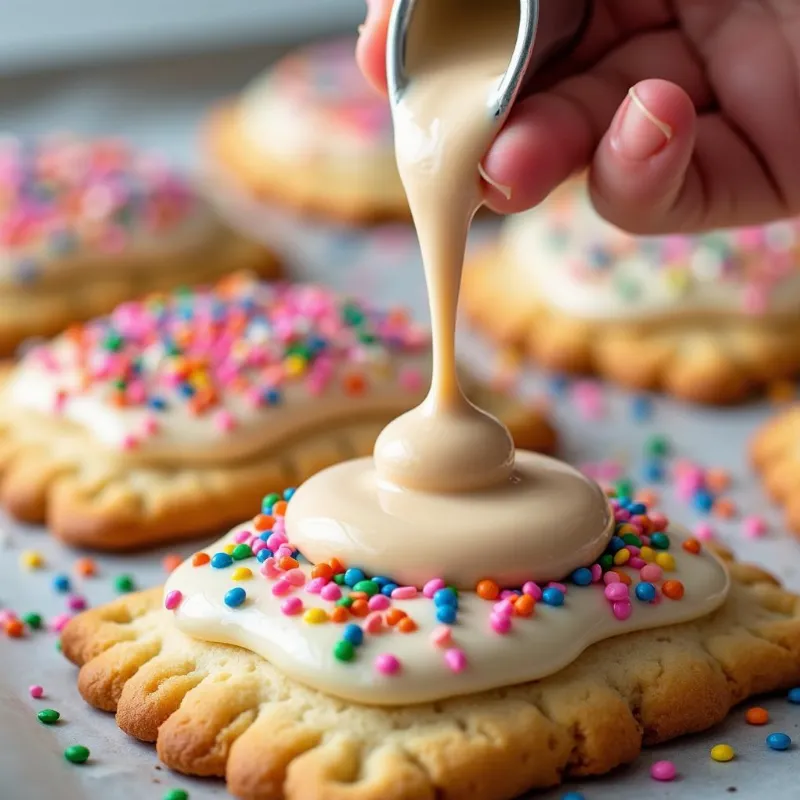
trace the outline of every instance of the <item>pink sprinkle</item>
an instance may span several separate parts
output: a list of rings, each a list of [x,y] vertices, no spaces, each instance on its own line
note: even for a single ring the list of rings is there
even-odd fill
[[[307,583],[305,587],[306,591],[311,594],[321,594],[322,590],[326,585],[325,579],[321,577],[316,577],[318,578],[314,578]]]
[[[602,579],[603,575],[602,567],[598,564],[595,564],[591,566],[592,580],[595,583],[599,582]]]
[[[445,651],[444,655],[445,663],[453,673],[459,673],[465,670],[467,666],[467,659],[465,653],[460,648],[451,648]]]
[[[515,598],[518,594],[512,590],[507,589],[501,591],[500,596],[500,600],[507,600]]]
[[[236,533],[233,540],[237,543],[242,543],[247,541],[250,536],[250,532],[246,530],[243,530]]]
[[[283,545],[287,543],[287,539],[283,534],[277,533],[272,533],[267,539],[266,543],[269,549],[273,551],[273,553],[279,549]]]
[[[640,548],[634,545],[626,545],[626,548],[629,552],[631,556],[638,556],[640,553]]]
[[[295,568],[288,571],[284,574],[284,579],[288,581],[291,585],[296,587],[303,586],[306,582],[306,576],[304,571],[299,568]]]
[[[662,579],[663,571],[661,567],[655,564],[646,564],[640,571],[640,579],[646,582],[656,583]]]
[[[522,589],[523,593],[532,597],[538,602],[542,599],[542,591],[540,587],[535,583],[530,580],[523,585]]]
[[[136,449],[139,444],[139,439],[132,434],[128,434],[123,437],[121,444],[121,448],[126,451],[130,451]]]
[[[168,610],[175,610],[181,602],[183,597],[182,592],[178,590],[172,590],[165,596],[165,608]]]
[[[631,516],[630,512],[626,509],[620,509],[615,512],[615,520],[619,522],[626,522],[630,520]]]
[[[744,535],[748,538],[754,539],[763,537],[767,532],[767,524],[763,517],[757,516],[748,516],[743,521]]]
[[[0,625],[4,625],[8,623],[17,619],[16,613],[8,609],[2,609],[0,612]]]
[[[335,582],[331,582],[326,584],[320,593],[322,598],[327,601],[336,601],[341,597],[342,593],[340,588]]]
[[[694,534],[699,541],[710,541],[715,538],[714,530],[710,524],[704,522],[697,524],[694,530]]]
[[[261,568],[261,574],[270,579],[278,578],[282,573],[280,569],[277,566],[275,557],[269,557],[264,562]]]
[[[511,628],[511,618],[508,616],[497,614],[492,614],[490,617],[490,623],[493,630],[497,633],[503,635],[509,632]]]
[[[650,774],[653,779],[658,781],[667,782],[674,780],[677,775],[677,770],[673,762],[667,760],[655,762],[651,767]]]
[[[493,613],[497,615],[510,617],[513,613],[514,607],[510,600],[506,599],[495,603],[493,606]]]
[[[403,368],[398,375],[398,379],[401,387],[406,390],[412,392],[420,391],[423,388],[424,380],[420,370],[413,368]]]
[[[87,609],[87,602],[85,598],[79,595],[73,595],[68,598],[68,606],[70,610],[75,611],[81,611]]]
[[[627,601],[629,594],[629,587],[620,581],[608,584],[604,590],[605,596],[607,599],[613,602],[620,601]]]
[[[669,519],[661,512],[652,512],[649,516],[653,532],[663,532],[669,527]]]
[[[267,548],[267,543],[263,540],[258,537],[255,537],[251,544],[251,548],[254,555],[255,555],[263,549]]]
[[[603,576],[603,580],[606,585],[614,584],[619,583],[621,579],[618,573],[612,571],[608,571]]]
[[[383,622],[383,615],[379,612],[375,612],[368,614],[364,620],[363,627],[366,632],[374,635],[380,633],[384,627]]]
[[[147,416],[142,423],[142,432],[145,437],[150,436],[154,436],[159,431],[159,422],[154,416]]]
[[[648,563],[643,559],[637,556],[629,559],[627,566],[628,566],[634,569],[641,569]]]
[[[31,697],[35,699],[41,699],[44,695],[44,688],[40,685],[31,685],[29,688],[29,693]]]
[[[407,600],[416,597],[417,593],[416,587],[412,586],[402,586],[393,590],[391,594],[392,599],[401,600]]]
[[[548,588],[554,588],[559,590],[566,595],[567,591],[567,586],[561,583],[557,582],[548,582]]]
[[[398,658],[391,654],[382,654],[376,657],[374,664],[377,671],[384,675],[393,675],[399,672],[401,668],[401,664]]]
[[[237,425],[234,418],[227,410],[220,410],[214,417],[214,424],[216,428],[222,432],[230,432]]]
[[[287,544],[282,544],[275,552],[275,556],[278,560],[284,557],[292,557],[293,550],[291,546]]]
[[[430,640],[433,645],[437,647],[445,647],[449,645],[452,640],[452,630],[449,626],[443,625],[433,630],[430,636]]]
[[[432,598],[436,591],[446,587],[446,584],[444,580],[440,578],[435,578],[424,584],[423,591],[424,596],[428,598]]]
[[[288,581],[283,578],[279,578],[275,583],[272,588],[273,595],[277,596],[281,596],[286,594],[290,592],[293,586]]]
[[[391,603],[390,599],[384,595],[380,594],[376,594],[369,599],[368,604],[369,609],[375,611],[382,611],[387,609],[390,607]]]
[[[296,596],[292,596],[283,600],[280,605],[280,609],[283,614],[289,616],[299,613],[303,607],[303,603],[300,597]]]
[[[627,620],[632,615],[632,603],[628,600],[617,602],[612,603],[612,610],[615,617],[621,621]]]
[[[60,614],[50,620],[49,625],[50,630],[56,633],[60,633],[71,619],[70,614]]]

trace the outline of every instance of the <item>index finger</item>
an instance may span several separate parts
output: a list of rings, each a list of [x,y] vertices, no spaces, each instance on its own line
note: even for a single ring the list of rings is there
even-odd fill
[[[361,28],[356,50],[356,58],[361,69],[368,81],[379,91],[385,94],[387,90],[386,73],[386,53],[388,29],[392,0],[367,0],[367,16],[364,24]]]

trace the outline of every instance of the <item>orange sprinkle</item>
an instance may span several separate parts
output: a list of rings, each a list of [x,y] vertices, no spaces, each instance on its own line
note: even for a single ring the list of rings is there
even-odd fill
[[[346,394],[351,396],[355,396],[363,394],[367,387],[366,379],[361,373],[351,373],[344,376],[343,381],[343,389]]]
[[[694,538],[690,538],[683,542],[682,546],[685,551],[696,555],[700,553],[702,548],[701,544],[698,540]]]
[[[666,580],[662,586],[662,593],[671,600],[680,600],[684,595],[684,586],[679,580]]]
[[[109,399],[113,407],[121,408],[126,406],[126,400],[124,392],[120,391],[115,391],[110,395]]]
[[[402,633],[411,633],[417,630],[417,625],[412,618],[406,616],[398,622],[397,629]]]
[[[365,599],[361,598],[354,601],[350,607],[350,612],[357,617],[366,617],[370,611],[368,603]]]
[[[75,570],[78,575],[85,577],[90,577],[95,575],[97,571],[96,563],[90,557],[85,557],[77,560],[75,564]]]
[[[632,582],[630,576],[625,572],[621,569],[615,569],[610,570],[619,576],[620,581],[627,586],[630,586]]]
[[[358,591],[351,591],[349,596],[353,601],[360,600],[367,600],[368,596],[366,592]]]
[[[526,617],[530,616],[533,612],[535,604],[534,598],[529,595],[521,595],[514,603],[514,613],[519,616]]]
[[[11,619],[6,622],[5,631],[8,636],[14,638],[21,638],[24,633],[24,625],[19,619]]]
[[[349,612],[347,608],[343,606],[336,606],[331,613],[331,620],[336,623],[341,623],[347,620],[349,616]]]
[[[406,612],[396,607],[392,607],[387,611],[385,616],[387,623],[391,626],[398,624],[401,620],[407,616]]]
[[[311,574],[313,578],[321,578],[327,581],[331,580],[334,573],[332,567],[324,563],[320,563],[313,568]]]
[[[169,574],[175,570],[184,561],[180,554],[167,554],[162,561],[162,565],[165,572]]]
[[[650,507],[657,505],[660,499],[659,493],[652,489],[642,489],[635,494],[635,501],[646,505]]]
[[[299,567],[299,562],[295,559],[289,556],[284,556],[278,561],[278,566],[283,570],[287,571]]]
[[[711,468],[706,471],[705,480],[708,489],[716,494],[726,491],[729,487],[731,482],[730,474],[725,470],[721,468]]]
[[[199,552],[194,554],[192,558],[192,565],[196,567],[202,566],[210,562],[210,557],[207,553],[203,552]]]
[[[500,588],[498,584],[494,581],[486,579],[479,582],[476,587],[476,592],[482,599],[490,601],[494,600],[499,596]]]
[[[767,710],[761,707],[754,707],[747,710],[745,717],[746,722],[751,725],[765,725],[769,720],[769,714]]]
[[[272,512],[275,517],[282,517],[285,515],[287,507],[287,502],[282,500],[277,502],[273,505]]]
[[[347,570],[339,559],[334,557],[330,559],[329,564],[332,570],[334,575],[343,573]]]
[[[715,515],[724,519],[730,519],[736,516],[737,511],[736,506],[733,501],[727,498],[719,498],[714,504],[712,510]]]
[[[253,526],[259,531],[271,530],[274,524],[275,520],[273,516],[265,514],[258,514],[253,521]]]

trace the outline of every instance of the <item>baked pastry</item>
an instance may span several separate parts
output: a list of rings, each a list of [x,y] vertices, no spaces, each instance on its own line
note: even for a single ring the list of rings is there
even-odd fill
[[[409,322],[403,311],[383,312],[338,296],[318,285],[267,284],[245,276],[233,276],[210,288],[187,290],[119,305],[109,316],[71,328],[52,341],[33,348],[6,374],[0,394],[0,502],[16,519],[46,523],[54,534],[68,543],[105,550],[126,550],[213,531],[239,520],[262,495],[264,486],[296,483],[327,465],[371,452],[376,435],[387,421],[421,401],[428,384],[429,360],[428,332]],[[475,379],[464,376],[470,394],[506,421],[521,447],[551,451],[555,434],[541,411],[495,393]]]
[[[54,335],[70,323],[110,311],[116,304],[142,294],[210,280],[236,270],[250,270],[271,278],[278,276],[278,260],[262,246],[230,230],[188,181],[155,154],[138,150],[119,140],[55,136],[28,141],[10,137],[0,139],[0,355],[10,355],[25,337]]]
[[[120,729],[139,739],[156,743],[161,761],[184,774],[226,777],[230,793],[243,800],[337,798],[415,800],[440,796],[508,800],[531,788],[552,786],[569,777],[599,775],[636,758],[642,747],[711,727],[747,696],[791,686],[800,679],[800,601],[760,569],[737,563],[722,552],[732,583],[724,597],[725,570],[693,540],[685,539],[659,515],[647,515],[624,499],[616,503],[616,539],[595,567],[576,573],[558,589],[530,584],[499,599],[490,585],[460,596],[459,621],[439,625],[434,614],[457,594],[447,589],[402,596],[381,577],[356,585],[341,563],[312,567],[279,553],[287,544],[282,523],[287,504],[276,496],[265,498],[266,511],[194,557],[172,574],[166,589],[134,594],[80,615],[65,627],[63,653],[80,667],[79,689],[89,704],[115,713]],[[584,649],[590,639],[576,635],[575,614],[590,607],[608,639]],[[681,608],[705,593],[705,614],[694,621],[664,626],[670,614],[677,621],[693,614]],[[549,661],[551,670],[539,680],[505,685],[506,680]],[[299,665],[291,674],[251,651],[266,649]],[[379,704],[366,705],[340,695],[354,689],[370,691]],[[642,546],[627,562],[617,555],[635,540]],[[416,695],[437,701],[397,705],[397,697]],[[306,685],[310,681],[331,689],[331,693]],[[561,595],[562,606],[545,594]],[[246,648],[213,642],[229,640]],[[631,559],[648,558],[644,567]]]
[[[252,81],[238,98],[213,110],[204,131],[204,146],[213,172],[229,178],[247,193],[342,222],[357,223],[409,218],[409,211],[396,166],[388,102],[369,87],[355,63],[355,41],[348,39],[313,44],[290,54]]]
[[[551,370],[580,373],[595,372],[632,389],[658,389],[690,401],[717,404],[741,401],[771,383],[800,372],[800,225],[793,219],[762,227],[700,235],[635,238],[606,223],[595,213],[582,182],[573,180],[539,208],[508,221],[499,243],[480,254],[465,275],[462,293],[464,312],[500,344],[520,349]]]

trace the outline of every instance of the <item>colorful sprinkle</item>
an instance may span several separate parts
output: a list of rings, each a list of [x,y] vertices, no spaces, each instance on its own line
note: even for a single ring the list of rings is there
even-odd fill
[[[785,751],[789,750],[792,744],[792,740],[787,734],[780,732],[770,733],[766,738],[766,744],[769,749],[777,751]]]
[[[165,608],[168,610],[174,610],[178,608],[183,598],[182,592],[178,590],[172,590],[165,596]]]
[[[401,664],[397,657],[391,654],[381,654],[376,657],[374,664],[376,671],[384,675],[395,675],[401,670]]]
[[[734,748],[727,744],[718,744],[711,748],[710,755],[711,759],[717,762],[728,762],[734,759],[735,753]]]
[[[745,714],[745,719],[748,724],[757,726],[767,724],[769,720],[769,714],[767,710],[761,707],[754,707],[747,710]]]
[[[60,720],[60,712],[53,709],[43,709],[36,714],[39,721],[46,725],[52,725],[56,723]]]
[[[651,777],[655,780],[663,782],[668,782],[674,780],[677,775],[677,770],[675,764],[670,761],[664,760],[653,763],[650,770]]]
[[[87,747],[80,745],[72,745],[64,750],[64,756],[67,761],[76,764],[83,764],[90,758],[90,752]]]
[[[245,602],[247,595],[246,590],[238,586],[227,591],[224,596],[224,604],[231,608],[238,608]]]

